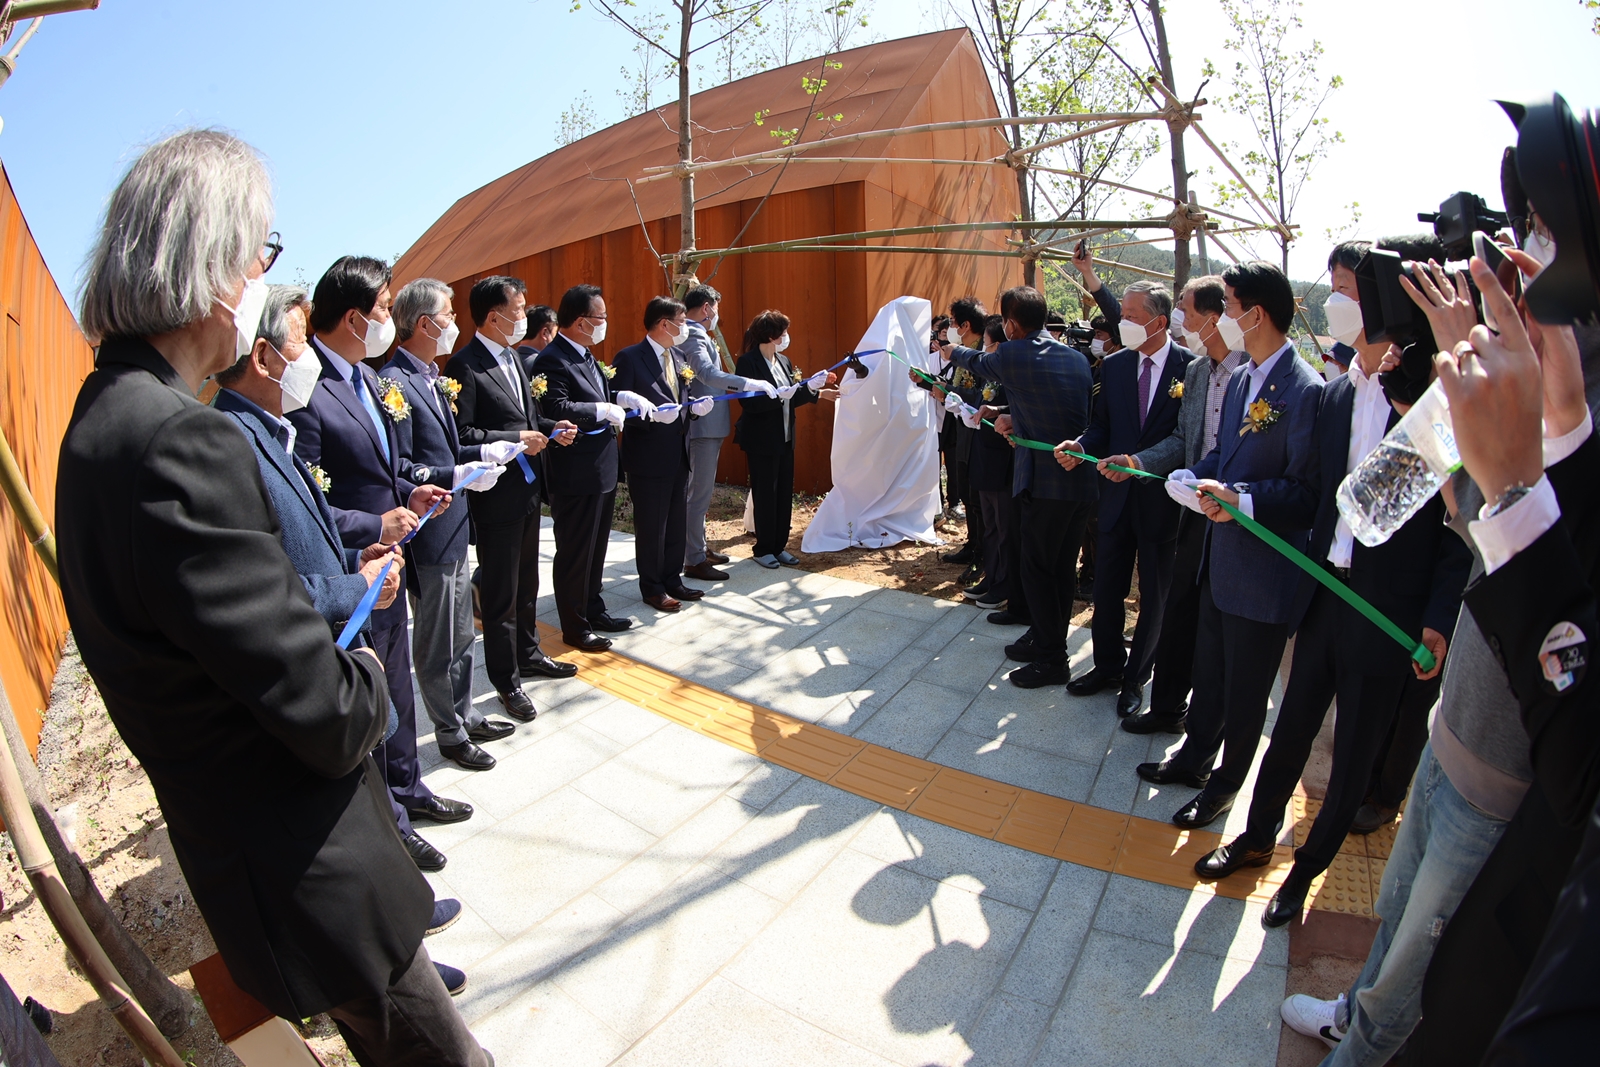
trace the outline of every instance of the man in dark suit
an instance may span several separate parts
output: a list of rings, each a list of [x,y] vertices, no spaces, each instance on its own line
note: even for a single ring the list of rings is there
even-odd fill
[[[393,341],[388,265],[369,257],[346,256],[335,262],[319,281],[313,296],[312,346],[322,365],[322,374],[307,406],[288,415],[297,428],[296,455],[323,472],[329,483],[328,496],[345,545],[396,544],[436,502],[444,513],[454,470],[437,474],[431,484],[418,486],[400,476],[396,422],[412,415],[397,385],[384,386],[364,360],[380,357]],[[372,613],[372,640],[382,660],[400,727],[383,744],[383,766],[404,842],[423,870],[442,870],[446,857],[412,830],[413,817],[451,823],[471,817],[469,804],[435,796],[423,781],[418,760],[406,599],[400,596],[391,607]]]
[[[402,477],[420,484],[453,471],[453,485],[470,476],[468,506],[437,513],[409,544],[409,587],[413,624],[412,650],[423,703],[433,723],[439,754],[467,770],[489,770],[497,763],[478,743],[499,740],[514,734],[513,724],[489,719],[472,703],[473,639],[472,598],[468,563],[469,513],[483,494],[494,490],[506,463],[522,451],[521,443],[462,444],[447,378],[441,384],[436,359],[450,354],[458,332],[451,303],[452,290],[442,282],[427,278],[411,281],[397,294],[393,311],[399,340],[393,359],[380,372],[384,378],[399,383],[413,414],[396,425]]]
[[[1013,684],[1029,689],[1068,681],[1065,641],[1076,587],[1076,555],[1087,519],[1087,505],[1097,494],[1096,476],[1091,469],[1064,470],[1050,453],[1022,447],[1014,458],[1013,495],[1021,497],[1022,576],[1033,625],[1023,638],[1006,648],[1007,657],[1027,662],[1008,676]],[[1089,425],[1092,378],[1084,355],[1054,340],[1044,331],[1047,309],[1044,295],[1029,287],[1016,287],[1002,294],[1000,311],[1008,340],[991,353],[952,346],[948,357],[954,365],[1006,388],[1011,414],[996,420],[996,429],[1005,434],[1048,443],[1076,440]]]
[[[673,348],[689,339],[685,305],[667,297],[652,298],[644,312],[645,340],[619,351],[614,361],[616,389],[636,394],[654,406],[645,416],[626,422],[621,443],[621,467],[626,474],[635,520],[636,563],[642,599],[660,612],[679,612],[682,601],[702,599],[703,591],[685,586],[682,575],[686,540],[686,490],[690,467],[688,432],[696,411],[709,412],[714,402],[708,397],[691,403],[688,390],[692,376]]]
[[[1183,783],[1202,788],[1201,793],[1172,817],[1183,828],[1203,827],[1230,810],[1252,763],[1264,723],[1267,703],[1290,629],[1301,572],[1296,564],[1234,521],[1215,501],[1224,499],[1304,552],[1317,508],[1316,414],[1323,382],[1286,340],[1295,306],[1291,285],[1279,269],[1262,261],[1236,265],[1223,274],[1228,309],[1218,325],[1229,348],[1244,348],[1251,360],[1233,374],[1222,410],[1217,447],[1193,470],[1176,473],[1194,486],[1186,502],[1210,518],[1203,568],[1194,704],[1188,715],[1188,733],[1182,748],[1167,761],[1139,764],[1138,775],[1157,784]],[[1223,766],[1213,776],[1212,763],[1227,733]]]
[[[1318,506],[1308,554],[1409,634],[1417,634],[1436,660],[1426,673],[1390,637],[1310,575],[1303,575],[1291,617],[1297,637],[1287,688],[1254,789],[1245,833],[1196,862],[1196,873],[1205,880],[1222,878],[1242,868],[1270,864],[1286,808],[1332,700],[1338,699],[1333,758],[1325,797],[1304,844],[1296,849],[1294,867],[1268,905],[1262,920],[1267,927],[1282,926],[1298,916],[1312,880],[1331,865],[1359,810],[1377,753],[1402,705],[1433,705],[1472,556],[1462,538],[1445,526],[1446,506],[1437,494],[1386,542],[1371,548],[1358,542],[1336,506],[1336,491],[1343,478],[1376,447],[1399,417],[1387,400],[1377,374],[1390,343],[1368,343],[1363,335],[1355,343],[1358,355],[1348,371],[1323,389],[1315,429],[1320,476]]]
[[[1109,456],[1110,462],[1163,475],[1197,466],[1216,445],[1222,405],[1232,373],[1247,357],[1243,351],[1230,351],[1216,326],[1225,309],[1225,289],[1220,275],[1193,278],[1184,286],[1174,318],[1181,312],[1185,345],[1208,358],[1191,360],[1184,377],[1178,420],[1171,436],[1129,457]],[[1122,729],[1131,733],[1183,732],[1193,678],[1193,664],[1200,603],[1200,571],[1209,521],[1201,514],[1180,507],[1172,581],[1163,607],[1162,628],[1156,648],[1149,707],[1122,719]]]
[[[581,651],[598,652],[611,648],[611,641],[595,632],[620,632],[632,626],[631,620],[616,619],[608,613],[601,593],[603,571],[611,527],[618,468],[617,436],[627,412],[614,399],[609,377],[614,371],[598,362],[590,349],[605,340],[607,324],[606,307],[598,286],[580,285],[567,290],[557,308],[558,334],[533,362],[536,376],[544,378],[547,410],[579,431],[572,444],[548,458],[548,488],[556,547],[551,573],[564,642]]]
[[[968,565],[956,580],[963,587],[977,585],[983,572],[987,554],[983,538],[983,523],[981,502],[972,480],[976,431],[967,426],[963,420],[947,411],[941,432],[941,448],[947,460],[949,499],[963,503],[967,540],[958,550],[941,554],[941,561]],[[945,336],[937,338],[940,343],[976,349],[985,348],[983,334],[988,312],[975,297],[967,296],[951,302]],[[945,391],[954,393],[971,406],[981,403],[981,387],[969,372],[948,364],[940,376],[947,384]]]
[[[422,944],[433,895],[399,841],[371,752],[385,731],[389,700],[380,662],[370,650],[340,651],[281,546],[277,521],[249,441],[233,419],[194,400],[205,381],[249,351],[265,293],[259,278],[271,256],[259,252],[272,213],[266,170],[251,148],[218,131],[187,131],[147,149],[117,188],[87,275],[80,320],[99,346],[96,370],[83,383],[61,447],[56,503],[62,596],[79,648],[119,733],[150,778],[187,884],[234,981],[271,1011],[294,1020],[329,1011],[352,1049],[368,1064],[428,1063],[481,1067],[489,1063],[452,1004]]]
[[[1161,631],[1164,604],[1172,575],[1179,510],[1160,483],[1110,470],[1110,459],[1102,458],[1098,469],[1110,480],[1100,488],[1093,623],[1093,668],[1067,685],[1067,692],[1084,697],[1112,685],[1120,686],[1116,712],[1124,717],[1140,708]],[[1171,293],[1162,285],[1141,281],[1127,287],[1121,305],[1120,333],[1127,347],[1103,360],[1100,391],[1088,431],[1070,449],[1098,457],[1124,457],[1168,439],[1176,426],[1181,405],[1173,384],[1183,381],[1193,353],[1170,342]],[[1131,649],[1124,648],[1125,604],[1137,558],[1141,606]],[[1057,460],[1069,471],[1083,461],[1059,451]]]

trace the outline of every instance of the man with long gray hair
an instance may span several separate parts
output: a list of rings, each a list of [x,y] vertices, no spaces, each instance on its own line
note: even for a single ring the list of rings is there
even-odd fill
[[[194,400],[203,383],[251,350],[267,291],[260,279],[279,247],[268,236],[273,212],[267,169],[251,147],[223,132],[191,130],[144,150],[115,189],[88,270],[79,322],[99,347],[96,370],[84,381],[62,445],[57,487],[60,575],[64,603],[83,657],[119,732],[150,777],[185,879],[235,982],[276,1014],[295,1020],[328,1011],[362,1064],[492,1064],[463,1023],[421,942],[434,906],[432,892],[401,845],[371,752],[383,735],[390,705],[381,664],[370,651],[340,651],[279,542],[279,526],[249,444],[231,418]]]

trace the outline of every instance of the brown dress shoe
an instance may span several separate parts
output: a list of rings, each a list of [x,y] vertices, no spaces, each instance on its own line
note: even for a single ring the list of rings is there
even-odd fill
[[[683,572],[684,576],[703,581],[723,581],[729,579],[730,575],[726,572],[714,567],[708,555],[707,560],[697,564],[686,566]]]
[[[706,554],[706,561],[712,564],[717,565],[728,564],[732,559],[727,555],[708,550]]]
[[[704,591],[685,586],[670,591],[670,595],[681,601],[693,601],[702,599],[705,596]]]
[[[667,594],[662,594],[644,597],[644,602],[660,611],[671,613],[678,612],[681,608],[681,602]]]

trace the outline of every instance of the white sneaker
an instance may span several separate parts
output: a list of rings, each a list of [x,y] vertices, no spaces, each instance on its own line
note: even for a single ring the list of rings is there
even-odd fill
[[[1284,1022],[1297,1032],[1322,1041],[1329,1049],[1336,1048],[1347,1032],[1336,1024],[1342,1012],[1346,997],[1343,993],[1335,1000],[1322,1000],[1303,994],[1295,994],[1287,998],[1280,1007],[1280,1014]]]

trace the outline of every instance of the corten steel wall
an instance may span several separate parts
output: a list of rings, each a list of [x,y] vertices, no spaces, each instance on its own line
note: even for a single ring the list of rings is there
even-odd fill
[[[0,297],[5,315],[0,335],[0,422],[25,478],[47,521],[53,524],[59,448],[79,387],[93,367],[93,353],[39,253],[4,170],[0,169]],[[0,678],[26,740],[35,747],[68,624],[59,592],[8,506],[0,505],[7,514],[0,524],[0,551],[3,555],[5,594],[0,623]]]

